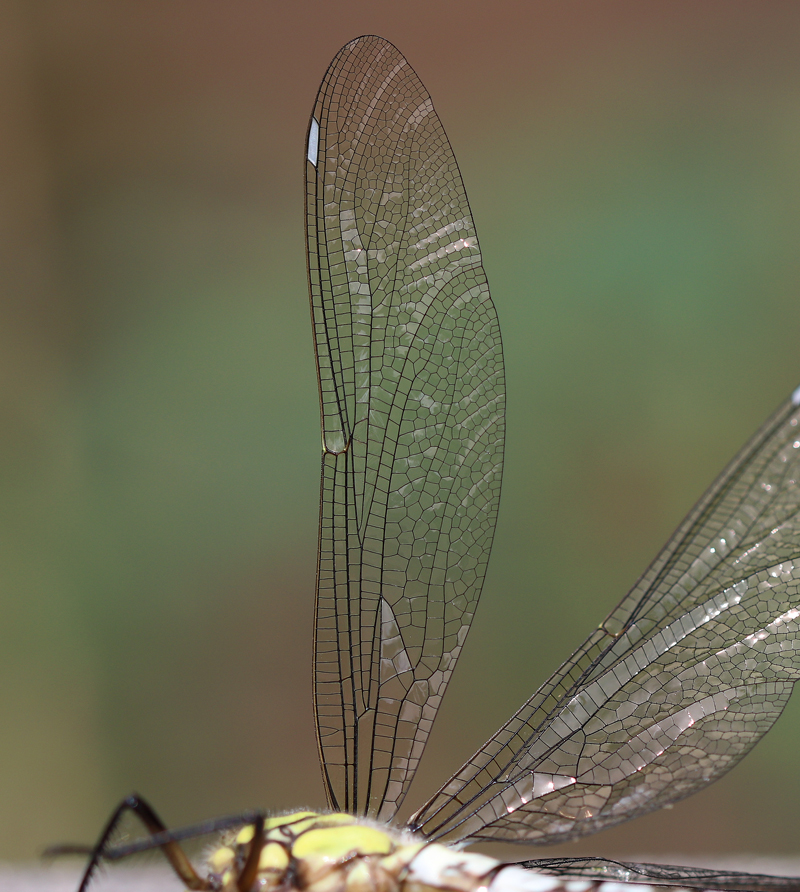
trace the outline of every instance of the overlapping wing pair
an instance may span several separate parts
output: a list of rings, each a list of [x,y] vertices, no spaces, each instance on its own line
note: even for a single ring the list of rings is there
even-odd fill
[[[322,406],[323,446],[315,673],[318,742],[331,806],[390,820],[411,781],[475,611],[488,561],[498,509],[504,434],[504,376],[499,326],[483,270],[476,232],[456,160],[425,88],[398,49],[378,37],[362,37],[342,48],[323,79],[309,130],[306,170],[309,274]],[[800,417],[797,395],[779,408],[709,489],[627,597],[589,639],[414,817],[410,825],[429,838],[554,842],[571,839],[681,799],[716,779],[744,756],[780,715],[800,671]]]

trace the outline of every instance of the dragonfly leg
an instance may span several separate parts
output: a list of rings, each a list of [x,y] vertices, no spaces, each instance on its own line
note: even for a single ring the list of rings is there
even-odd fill
[[[250,847],[244,864],[236,880],[236,885],[238,892],[247,892],[254,887],[258,873],[261,852],[264,846],[264,815],[258,815],[252,824],[254,832]]]
[[[132,794],[118,805],[107,822],[97,842],[93,847],[70,845],[51,847],[45,854],[50,855],[75,854],[89,854],[89,862],[84,872],[78,892],[86,892],[98,866],[105,856],[109,841],[126,812],[131,812],[139,818],[152,835],[167,831],[166,826],[149,803],[137,794]],[[209,881],[199,875],[177,842],[172,840],[161,844],[160,847],[176,874],[188,889],[209,892],[212,887]]]

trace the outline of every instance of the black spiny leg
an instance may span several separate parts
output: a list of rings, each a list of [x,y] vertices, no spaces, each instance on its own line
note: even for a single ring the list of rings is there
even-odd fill
[[[99,864],[105,857],[109,841],[124,814],[129,811],[136,815],[152,835],[166,832],[166,826],[146,800],[134,793],[121,802],[113,812],[94,847],[67,845],[53,847],[47,850],[47,855],[86,853],[91,857],[82,878],[78,892],[87,892],[89,884]],[[176,841],[170,840],[159,845],[176,874],[188,889],[209,892],[212,887],[208,880],[200,876]],[[260,824],[263,831],[263,817]],[[256,868],[258,860],[256,856]]]

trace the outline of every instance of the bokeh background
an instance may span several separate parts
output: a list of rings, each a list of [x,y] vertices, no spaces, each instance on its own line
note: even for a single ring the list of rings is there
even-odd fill
[[[621,597],[717,471],[800,378],[800,4],[774,1],[526,2],[254,2],[206,0],[2,0],[0,12],[0,859],[30,859],[48,842],[93,838],[114,804],[132,789],[148,795],[172,825],[257,805],[279,808],[323,804],[313,733],[310,662],[319,460],[318,412],[304,267],[302,176],[305,132],[317,85],[338,47],[361,33],[380,33],[401,48],[430,90],[463,169],[505,338],[509,397],[507,467],[501,517],[483,603],[409,801],[418,805],[515,709]],[[577,853],[796,851],[800,809],[800,700],[750,756],[721,782],[682,805],[559,851]]]

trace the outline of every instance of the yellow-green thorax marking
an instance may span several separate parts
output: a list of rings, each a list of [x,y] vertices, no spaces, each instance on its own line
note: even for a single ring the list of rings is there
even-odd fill
[[[461,852],[447,846],[423,841],[409,833],[373,824],[342,813],[322,814],[302,811],[266,820],[257,878],[252,890],[320,892],[475,892],[544,892],[585,892],[597,886],[592,880],[565,881],[540,875],[480,854]],[[254,828],[247,826],[214,851],[208,860],[210,870],[224,892],[236,892],[238,878],[253,840]]]

